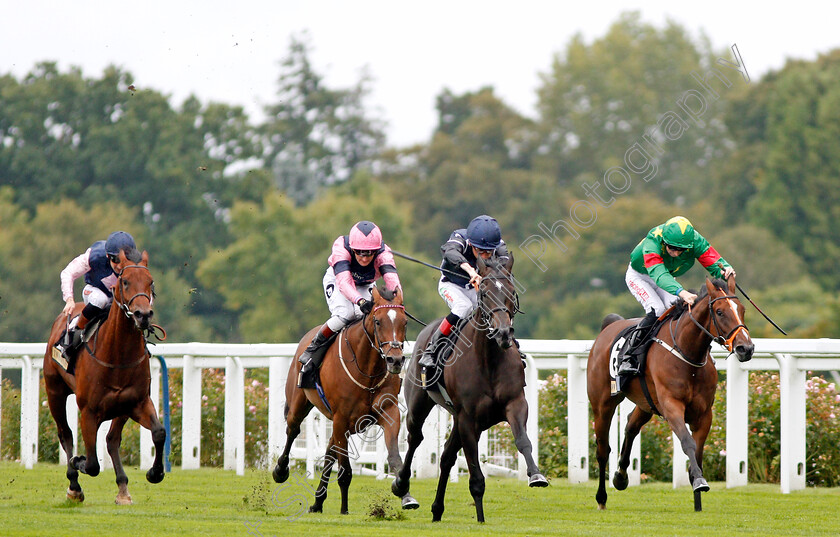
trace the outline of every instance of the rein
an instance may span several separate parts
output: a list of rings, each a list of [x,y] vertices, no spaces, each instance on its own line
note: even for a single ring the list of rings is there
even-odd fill
[[[734,352],[732,344],[737,334],[742,330],[747,331],[747,327],[744,324],[740,323],[734,328],[729,333],[726,337],[722,337],[722,331],[714,314],[713,305],[718,300],[737,298],[735,295],[726,295],[714,298],[709,300],[709,314],[715,329],[718,335],[714,336],[691,315],[691,305],[688,306],[688,314],[690,319],[707,335],[714,341],[727,349],[730,354]]]
[[[94,350],[97,346],[99,329],[97,329],[94,339],[94,349],[91,349],[87,342],[84,343],[85,348],[89,355],[97,364],[110,369],[129,369],[138,366],[147,358],[151,356],[151,354],[147,347],[148,339],[152,335],[160,341],[166,340],[166,331],[159,325],[151,324],[149,328],[140,331],[144,341],[144,353],[135,361],[128,364],[112,364],[99,359],[95,354]],[[137,293],[132,298],[127,301],[122,300],[122,292],[119,283],[117,286],[120,290],[120,298],[114,293],[114,300],[118,307],[128,319],[133,319],[133,314],[130,310],[130,306],[133,301],[139,297],[146,297],[151,303],[154,295],[154,283],[151,284],[152,296],[145,293]],[[127,268],[138,268],[149,271],[148,267],[136,264],[123,267],[118,276],[118,282],[122,280],[123,274]],[[162,335],[158,335],[158,330]]]
[[[402,350],[404,346],[404,342],[398,341],[380,341],[379,334],[375,327],[373,339],[365,326],[365,319],[362,319],[362,330],[367,338],[371,348],[377,352],[382,360],[386,360],[387,352],[382,349],[387,345],[392,349],[398,349]],[[387,366],[383,377],[377,384],[371,387],[366,386],[357,381],[351,374],[345,362],[342,351],[343,347],[340,340],[339,345],[339,359],[345,372],[354,384],[364,390],[374,393],[377,389],[383,385],[390,375],[387,369]],[[359,373],[360,374],[370,379],[375,378],[381,374],[369,375],[360,370],[358,360],[347,336],[346,330],[344,330],[344,340],[353,356],[353,360]],[[382,304],[372,308],[371,315],[381,309],[401,309],[405,312],[405,306],[398,304]]]

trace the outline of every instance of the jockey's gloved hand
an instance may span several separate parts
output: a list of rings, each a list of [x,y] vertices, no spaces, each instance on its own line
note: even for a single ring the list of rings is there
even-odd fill
[[[363,314],[368,314],[372,311],[373,303],[363,298],[362,298],[358,300],[358,304]]]

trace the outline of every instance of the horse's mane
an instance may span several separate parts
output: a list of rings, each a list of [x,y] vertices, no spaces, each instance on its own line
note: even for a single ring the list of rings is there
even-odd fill
[[[396,288],[393,290],[388,290],[384,288],[379,288],[379,293],[382,297],[383,298],[388,301],[392,301],[396,295]]]
[[[681,297],[672,305],[672,316],[675,318],[683,314],[687,309],[687,304]],[[711,280],[714,287],[725,292],[727,289],[727,283],[721,279],[716,278]],[[697,294],[697,298],[696,302],[708,296],[708,290],[705,285],[701,287],[699,292],[695,293],[695,291],[690,289],[690,292]]]
[[[138,263],[142,260],[142,255],[140,251],[136,248],[132,248],[130,249],[124,249],[123,251],[125,255],[128,260],[134,263]]]

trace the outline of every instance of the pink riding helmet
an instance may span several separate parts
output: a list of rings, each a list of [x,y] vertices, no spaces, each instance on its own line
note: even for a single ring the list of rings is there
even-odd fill
[[[379,228],[373,223],[369,221],[360,221],[351,228],[349,236],[349,245],[352,250],[378,250],[382,244],[382,234]]]

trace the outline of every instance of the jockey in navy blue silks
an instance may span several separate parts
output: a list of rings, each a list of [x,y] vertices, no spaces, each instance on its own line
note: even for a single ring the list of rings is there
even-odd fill
[[[56,344],[69,363],[73,353],[69,352],[76,349],[82,340],[79,336],[89,321],[105,313],[110,306],[113,299],[112,287],[116,285],[121,267],[120,251],[124,252],[127,259],[136,262],[141,258],[132,235],[122,231],[114,231],[106,240],[93,243],[85,252],[72,260],[60,274],[61,289],[65,304],[63,314],[71,316],[75,308],[75,300],[73,294],[73,282],[83,275],[86,284],[83,290],[83,300],[85,305],[81,313],[70,322],[67,332]]]
[[[428,369],[437,367],[438,363],[443,363],[454,346],[453,336],[455,328],[461,320],[469,316],[478,305],[476,288],[481,279],[476,270],[478,257],[490,259],[494,254],[503,259],[507,258],[509,254],[505,243],[502,239],[499,224],[493,217],[482,215],[473,219],[467,228],[453,231],[446,243],[441,246],[443,260],[441,264],[442,274],[438,287],[439,294],[443,298],[450,310],[430,339],[418,364]]]

